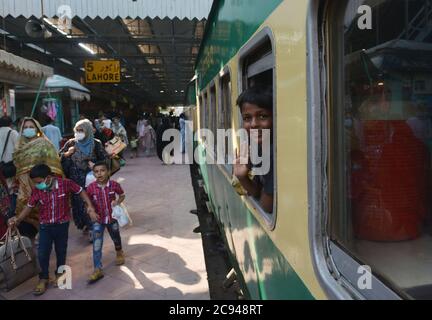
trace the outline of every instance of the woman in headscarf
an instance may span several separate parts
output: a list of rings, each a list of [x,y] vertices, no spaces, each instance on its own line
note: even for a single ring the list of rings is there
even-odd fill
[[[0,240],[4,236],[7,230],[7,221],[9,216],[9,212],[11,204],[9,193],[6,181],[2,174],[1,169],[0,171]]]
[[[20,214],[28,202],[34,185],[30,177],[30,171],[36,164],[47,164],[55,175],[63,176],[63,172],[59,157],[54,146],[44,134],[38,121],[32,118],[27,117],[23,119],[20,131],[20,138],[16,149],[13,155],[13,161],[17,169],[16,176],[16,181],[18,185],[18,193],[16,210],[16,214]],[[39,224],[39,216],[38,209],[34,208],[24,221],[19,226],[21,234],[33,239],[38,232]]]
[[[156,134],[153,128],[150,124],[149,120],[144,120],[144,126],[142,130],[142,137],[141,142],[142,140],[142,146],[145,153],[145,156],[153,156],[155,152],[156,136]]]
[[[93,126],[90,120],[86,119],[77,122],[74,128],[75,136],[68,141],[60,151],[61,160],[66,176],[85,189],[86,185],[86,175],[91,172],[94,164],[99,161],[106,161],[108,156],[100,140],[94,138]],[[84,203],[79,196],[72,196],[72,208],[74,221],[77,228],[85,233],[90,235],[91,225],[91,221],[86,211]]]
[[[119,117],[115,117],[114,116],[113,121],[112,129],[115,136],[119,136],[123,142],[127,145],[129,144],[128,141],[127,132],[124,126],[121,124],[120,119]]]

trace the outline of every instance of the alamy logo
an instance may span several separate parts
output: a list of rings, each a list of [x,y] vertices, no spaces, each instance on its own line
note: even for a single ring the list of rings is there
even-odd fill
[[[372,8],[367,5],[363,5],[358,8],[358,9],[357,13],[362,15],[358,18],[357,24],[359,29],[362,30],[371,30],[372,28]]]
[[[65,265],[58,267],[57,273],[62,275],[57,279],[57,285],[59,289],[64,290],[72,290],[72,268],[69,266]]]
[[[72,14],[72,10],[70,6],[68,5],[62,5],[58,7],[57,13],[59,18],[58,19],[58,28],[64,32],[69,33],[72,28],[72,18],[73,18]]]
[[[368,289],[368,290],[372,289],[372,276],[371,267],[367,265],[362,265],[364,266],[359,266],[357,273],[361,275],[358,280],[357,283],[357,287],[361,290],[363,290]]]
[[[201,128],[194,135],[191,121],[185,121],[185,131],[183,133],[176,129],[169,129],[165,130],[162,136],[162,140],[170,143],[165,146],[162,153],[163,161],[167,164],[192,164],[194,159],[197,164],[222,164],[231,165],[236,163],[241,164],[251,164],[252,175],[265,175],[270,171],[271,161],[271,129],[252,129],[248,132],[243,128],[236,131],[232,129],[217,129],[216,133],[206,128]],[[199,148],[193,149],[193,142],[201,140],[205,146],[207,151],[204,156],[200,152]],[[240,142],[238,150],[234,150],[232,141],[238,138]],[[185,160],[182,159],[185,154]]]

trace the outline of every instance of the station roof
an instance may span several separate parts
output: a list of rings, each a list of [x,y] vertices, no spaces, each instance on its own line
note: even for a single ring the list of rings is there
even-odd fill
[[[194,73],[194,66],[203,35],[207,16],[210,11],[212,0],[113,0],[109,1],[67,0],[45,0],[39,1],[29,0],[17,1],[3,0],[0,5],[0,47],[6,46],[6,50],[13,53],[54,68],[54,72],[76,80],[84,79],[84,61],[89,60],[114,59],[121,62],[121,82],[117,84],[85,85],[93,92],[103,92],[107,95],[128,97],[131,103],[143,103],[163,105],[176,105],[184,102],[187,86]],[[35,18],[42,21],[49,33],[44,37],[30,37],[25,30],[26,22]],[[61,5],[69,5],[72,10],[71,27],[67,33],[62,30],[58,12]],[[42,2],[44,13],[41,20]]]
[[[108,17],[114,19],[118,17],[137,19],[152,18],[187,19],[191,20],[196,19],[200,20],[207,19],[213,1],[203,0],[100,0],[18,0],[2,0],[0,3],[0,16],[5,17],[9,15],[16,17],[23,16],[27,18],[34,16],[38,17],[42,15],[52,18],[59,15],[67,5],[71,9],[70,16],[77,16],[81,18],[89,17],[93,19],[97,17],[104,19]]]

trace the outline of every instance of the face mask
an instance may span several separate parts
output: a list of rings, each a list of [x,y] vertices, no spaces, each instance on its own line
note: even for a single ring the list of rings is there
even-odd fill
[[[35,186],[38,190],[45,191],[43,190],[48,190],[52,184],[52,179],[48,184],[47,181],[48,178],[46,178],[44,182],[37,184]]]
[[[81,132],[76,132],[75,135],[75,139],[79,141],[83,140],[85,138],[85,134]]]
[[[27,138],[32,138],[36,136],[36,129],[32,128],[25,128],[23,131],[23,135]]]
[[[35,186],[37,189],[42,191],[48,189],[48,185],[46,183],[46,178],[45,181],[41,183],[36,184]]]
[[[353,122],[352,119],[348,118],[347,119],[346,118],[344,122],[345,126],[345,127],[350,128],[353,126]]]

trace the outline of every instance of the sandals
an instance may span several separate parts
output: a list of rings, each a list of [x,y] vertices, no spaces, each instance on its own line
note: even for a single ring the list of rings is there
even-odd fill
[[[41,279],[36,287],[34,288],[33,293],[35,296],[39,296],[45,293],[47,289],[48,285],[48,280],[42,279]]]

